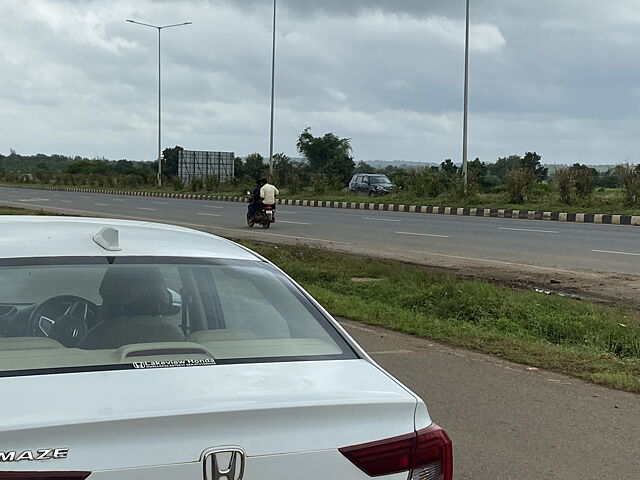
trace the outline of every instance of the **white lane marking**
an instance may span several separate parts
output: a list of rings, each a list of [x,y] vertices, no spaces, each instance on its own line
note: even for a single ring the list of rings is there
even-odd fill
[[[164,202],[154,201],[151,203],[155,204],[164,205],[168,205],[168,202]]]
[[[397,234],[406,235],[423,236],[441,238],[449,238],[449,235],[445,235],[429,234],[424,233],[406,232],[396,231],[395,233]]]
[[[559,231],[542,230],[532,229],[516,228],[498,227],[499,230],[515,231],[524,232],[548,233],[553,234],[559,234]]]
[[[103,212],[99,212],[76,209],[70,209],[32,204],[26,206],[41,208],[46,208],[50,211],[56,211],[97,215],[103,218],[117,218],[151,222],[152,223],[168,224],[181,226],[201,228],[204,229],[203,231],[211,233],[210,230],[218,230],[243,233],[245,234],[252,232],[248,229],[243,229],[229,228],[185,222],[174,221],[167,219],[162,221],[155,219],[148,219],[150,218],[118,214],[112,214],[108,215]],[[353,245],[352,243],[334,240],[299,236],[269,233],[262,231],[254,233],[260,236],[267,236],[287,238],[295,240],[305,240],[330,243],[330,244],[349,245]],[[9,206],[23,206],[26,204],[13,204],[10,202],[3,202]]]
[[[486,259],[471,257],[451,255],[438,253],[421,251],[409,250],[410,252],[423,254],[428,255],[465,260],[469,260],[505,265],[524,267],[528,267],[536,269],[557,271],[558,272],[571,273],[575,273],[575,271],[566,270],[552,267],[548,267],[504,261]]]
[[[278,210],[277,211],[278,214],[297,215],[300,213],[298,212],[284,211]]]
[[[197,213],[197,215],[206,216],[220,217],[222,215],[218,214],[204,213]]]
[[[154,208],[142,207],[138,207],[138,209],[143,210],[151,211],[155,211],[158,210]]]
[[[113,199],[114,201],[123,202],[127,200],[124,199]]]
[[[109,206],[109,204],[101,203],[96,203],[93,205],[100,206]]]
[[[310,225],[310,223],[303,222],[289,221],[280,220],[277,222],[282,223],[292,224],[303,225]]]
[[[220,206],[204,205],[202,205],[206,208],[219,209],[224,209],[225,207]]]
[[[592,252],[599,253],[611,254],[622,255],[636,256],[640,256],[640,253],[624,252],[615,251],[601,250],[594,249]]]
[[[50,201],[50,199],[40,198],[28,198],[24,199],[20,199],[17,201],[24,202],[46,202]]]
[[[60,200],[60,202],[68,203],[72,203],[72,201],[70,200]]]
[[[395,219],[393,219],[377,218],[367,217],[361,217],[365,220],[376,221],[398,222],[402,221],[401,220]]]

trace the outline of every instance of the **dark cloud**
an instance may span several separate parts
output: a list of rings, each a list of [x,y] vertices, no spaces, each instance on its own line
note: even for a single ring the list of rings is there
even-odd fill
[[[164,144],[195,148],[233,150],[240,154],[268,150],[271,0],[139,0],[135,1],[5,0],[0,25],[0,42],[13,47],[0,52],[4,72],[0,79],[0,151],[46,152],[151,159],[155,152],[157,61],[157,32],[123,22],[127,17],[158,24],[189,20],[194,24],[163,32]],[[278,31],[276,149],[295,155],[296,136],[309,124],[317,134],[329,131],[352,138],[358,159],[398,159],[436,161],[460,156],[463,51],[464,1],[440,0],[279,0]],[[567,0],[472,0],[471,115],[470,146],[473,155],[490,161],[499,156],[531,149],[541,151],[548,162],[612,162],[636,158],[640,143],[633,129],[640,117],[640,66],[632,60],[639,48],[640,5],[634,0],[610,2]]]

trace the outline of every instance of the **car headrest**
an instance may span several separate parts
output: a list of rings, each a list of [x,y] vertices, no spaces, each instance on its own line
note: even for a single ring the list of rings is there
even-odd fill
[[[156,316],[165,313],[171,306],[172,297],[166,286],[160,271],[157,267],[141,266],[112,266],[106,271],[99,289],[99,293],[103,300],[101,315],[103,319],[111,317],[127,317],[143,315],[149,315]]]

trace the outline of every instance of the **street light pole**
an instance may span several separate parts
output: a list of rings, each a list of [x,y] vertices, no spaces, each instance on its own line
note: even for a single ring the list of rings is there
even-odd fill
[[[465,42],[465,62],[464,85],[464,105],[463,128],[463,163],[462,167],[464,187],[466,192],[468,180],[468,97],[469,75],[469,42],[470,20],[470,0],[466,0],[466,19]]]
[[[158,187],[162,187],[161,166],[161,99],[161,32],[162,28],[158,28],[158,96],[158,134],[157,157],[158,164],[157,181]]]
[[[276,47],[276,0],[273,0],[273,10],[272,55],[271,84],[271,107],[270,130],[269,168],[270,180],[273,181],[274,167],[273,163],[274,131],[274,116],[275,94],[275,69]]]
[[[154,25],[127,19],[127,22],[136,24],[157,29],[158,33],[158,134],[157,157],[158,166],[157,179],[158,188],[162,186],[161,167],[161,159],[162,155],[161,148],[161,33],[162,29],[187,25],[193,24],[190,22],[185,22],[177,24],[164,25],[162,26]]]

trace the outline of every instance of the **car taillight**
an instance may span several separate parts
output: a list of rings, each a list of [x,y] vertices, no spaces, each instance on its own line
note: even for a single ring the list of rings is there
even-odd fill
[[[411,471],[411,480],[453,480],[453,466],[452,443],[445,431],[435,423],[430,426],[413,433],[401,436],[348,447],[340,448],[340,452],[355,465],[370,476],[379,476],[392,474],[405,471]]]
[[[412,480],[449,480],[453,479],[453,460],[452,443],[446,432],[435,423],[430,426],[416,432],[416,447],[413,459],[413,467]]]
[[[0,472],[0,480],[86,480],[91,474],[91,472]]]
[[[415,442],[416,434],[410,434],[353,446],[338,449],[342,454],[364,472],[371,476],[378,476],[405,471],[411,468],[412,455],[415,448]]]

